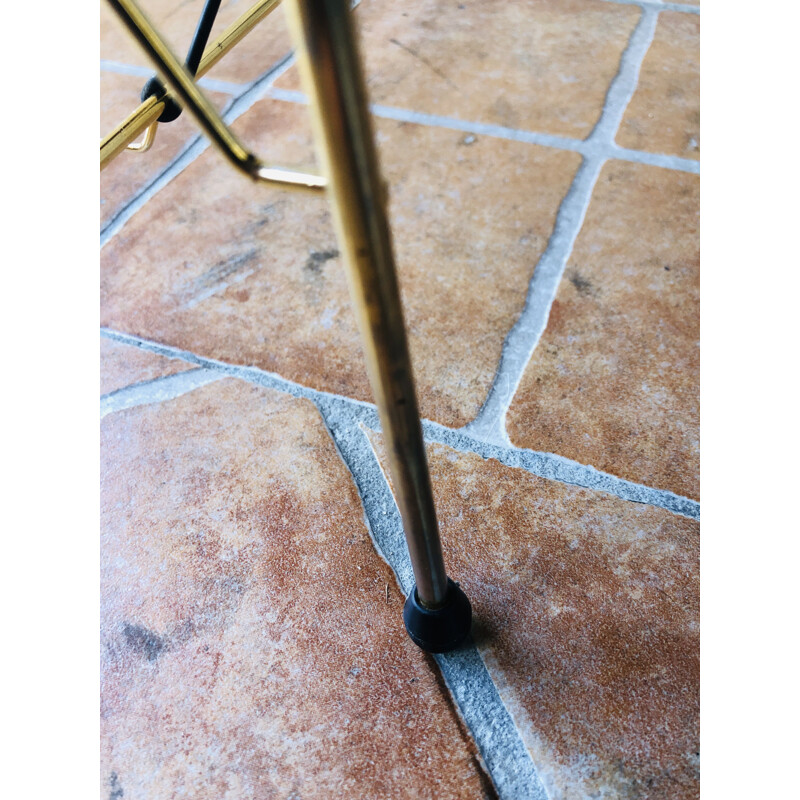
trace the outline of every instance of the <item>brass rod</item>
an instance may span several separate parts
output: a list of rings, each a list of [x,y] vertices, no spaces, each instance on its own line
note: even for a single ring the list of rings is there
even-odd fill
[[[381,181],[349,0],[295,0],[287,6],[287,16],[297,50],[299,68],[309,100],[319,158],[329,182],[333,217],[364,347],[369,377],[381,420],[394,488],[403,521],[420,602],[431,609],[444,605],[448,587],[432,493],[395,268],[389,227],[384,206],[384,185]]]
[[[152,146],[156,136],[158,126],[158,122],[154,122],[149,126],[147,128],[143,140],[139,143],[133,143],[128,145],[127,149],[137,152],[147,152]]]
[[[158,100],[154,97],[150,97],[138,107],[121,123],[101,141],[100,150],[100,169],[104,169],[108,164],[146,129],[158,119],[162,112],[165,104],[163,100]]]
[[[287,187],[318,191],[325,188],[325,180],[317,176],[265,165],[245,147],[226,125],[213,106],[195,84],[193,79],[156,31],[134,0],[107,0],[111,6],[175,90],[185,108],[189,110],[205,133],[237,169],[254,180],[277,184]]]
[[[273,11],[279,4],[281,0],[260,0],[226,29],[223,33],[206,48],[197,71],[197,77],[201,77],[263,19]]]
[[[216,39],[206,47],[196,74],[198,79],[204,75],[250,31],[279,5],[280,0],[260,0],[233,23]],[[164,101],[157,101],[158,113],[154,115],[153,98],[149,98],[101,141],[101,151],[100,164],[101,170],[133,141],[160,115],[164,107]],[[172,97],[173,93],[168,92],[166,97]]]

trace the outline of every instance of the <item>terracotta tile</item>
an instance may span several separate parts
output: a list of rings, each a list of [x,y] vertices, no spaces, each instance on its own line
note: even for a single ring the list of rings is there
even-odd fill
[[[617,138],[618,145],[630,148],[696,159],[700,158],[700,90],[699,67],[700,23],[699,16],[693,14],[664,12],[660,14],[654,40],[643,62],[636,92],[624,116]]]
[[[478,647],[504,701],[521,732],[551,800],[592,797],[680,800],[699,797],[699,523],[659,509],[624,501],[610,495],[553,482],[475,455],[459,453],[443,445],[431,445],[428,450],[446,563],[454,579],[459,581],[473,603]],[[380,436],[371,435],[381,453]]]
[[[156,355],[125,344],[102,338],[100,342],[100,394],[106,394],[131,385],[178,373],[186,370],[196,368],[193,364]]]
[[[422,0],[397,4],[383,0],[364,0],[355,11],[360,30],[370,102],[434,114],[584,139],[599,119],[608,87],[619,67],[620,58],[641,11],[635,7],[582,0],[530,0],[526,2]],[[300,89],[295,67],[275,84],[280,87]]]
[[[252,30],[207,73],[207,77],[237,83],[245,84],[257,79],[292,49],[282,10],[278,7]],[[202,1],[188,2],[180,0],[141,0],[140,5],[158,30],[181,59],[185,58],[204,5]],[[150,67],[151,63],[139,45],[132,39],[115,14],[105,2],[101,2],[101,58],[128,64]],[[223,0],[214,24],[210,38],[211,42],[254,4],[255,0]]]
[[[252,185],[231,170],[215,152],[206,153],[157,195],[104,247],[102,258],[102,324],[234,363],[254,365],[315,388],[368,400],[372,399],[326,200]],[[473,139],[455,132],[383,120],[376,125],[385,174],[391,185],[391,218],[422,413],[445,424],[460,425],[475,417],[491,384],[505,336],[521,311],[531,273],[548,240],[558,207],[580,162],[577,154],[484,137]],[[233,126],[263,157],[294,168],[315,170],[305,107],[265,100]]]
[[[105,796],[132,798],[206,797],[249,798],[329,797],[478,798],[493,795],[432,662],[407,639],[401,619],[402,598],[389,569],[372,547],[356,490],[313,405],[228,379],[156,406],[140,407],[106,416],[102,429],[101,684],[102,780]]]
[[[698,243],[699,177],[647,166],[611,162],[604,167],[552,309],[546,329],[525,372],[507,418],[507,430],[516,445],[556,453],[630,480],[698,499],[699,493],[699,256]]]
[[[199,132],[198,126],[187,114],[183,114],[171,123],[159,126],[153,146],[146,153],[122,152],[100,173],[100,200],[101,224],[106,223],[140,190],[159,175],[163,170]],[[141,88],[145,81],[138,77],[107,72],[100,72],[100,139],[106,136],[133,111],[138,107]],[[206,92],[209,98],[221,111],[230,100],[230,96],[216,92]]]

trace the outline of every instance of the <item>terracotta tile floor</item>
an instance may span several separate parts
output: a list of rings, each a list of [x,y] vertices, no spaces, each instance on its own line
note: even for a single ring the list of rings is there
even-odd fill
[[[541,0],[521,3],[363,0],[356,10],[383,169],[390,188],[390,216],[446,561],[473,601],[473,640],[456,653],[432,658],[410,643],[402,626],[401,605],[413,582],[400,520],[382,464],[383,451],[326,201],[250,185],[203,144],[189,118],[162,126],[149,153],[122,153],[101,175],[101,798],[350,798],[698,798],[699,792],[699,421],[698,391],[699,5],[605,0]],[[316,170],[309,125],[280,7],[205,77],[210,97],[246,143],[269,160],[299,169]],[[149,68],[105,7],[101,13],[101,122],[104,134],[134,108]],[[202,4],[148,1],[143,6],[180,51],[185,51]],[[215,33],[249,8],[247,0],[224,2]]]
[[[699,159],[700,147],[698,98],[699,94],[699,16],[687,14],[664,12],[660,17],[654,40],[643,63],[638,88],[626,112],[617,140],[623,146]]]

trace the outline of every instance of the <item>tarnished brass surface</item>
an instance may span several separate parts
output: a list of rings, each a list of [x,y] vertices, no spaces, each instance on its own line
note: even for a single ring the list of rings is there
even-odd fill
[[[391,474],[403,521],[420,600],[428,607],[442,606],[448,588],[425,452],[385,206],[385,188],[380,176],[349,0],[292,0],[287,6],[287,16],[296,46],[301,75],[309,99],[317,147],[329,185],[333,216],[364,348],[370,380],[386,438]]]
[[[225,124],[213,106],[195,84],[193,77],[188,73],[153,27],[134,0],[108,0],[110,5],[174,89],[183,105],[195,118],[204,131],[236,168],[255,180],[279,184],[287,187],[308,189],[316,191],[324,188],[326,182],[320,177],[265,165],[241,143]],[[154,107],[147,113],[148,125],[156,119],[155,106],[163,106],[163,101],[154,101]],[[133,139],[120,136],[119,150]],[[129,117],[123,127],[133,118]]]

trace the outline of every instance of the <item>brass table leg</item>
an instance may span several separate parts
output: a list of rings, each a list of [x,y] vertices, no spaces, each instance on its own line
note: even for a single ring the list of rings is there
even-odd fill
[[[446,576],[429,475],[385,207],[385,189],[381,179],[349,0],[292,0],[286,7],[304,85],[309,97],[316,142],[332,205],[334,222],[360,330],[370,381],[380,416],[395,492],[402,517],[416,583],[403,612],[410,637],[424,649],[436,652],[454,648],[468,635],[471,621],[471,605],[459,587]]]

